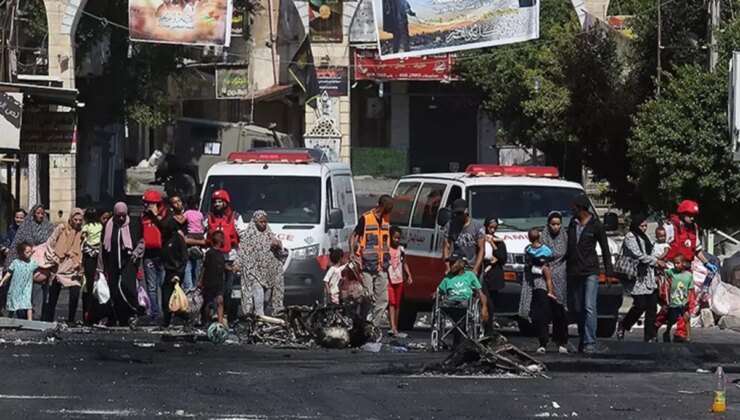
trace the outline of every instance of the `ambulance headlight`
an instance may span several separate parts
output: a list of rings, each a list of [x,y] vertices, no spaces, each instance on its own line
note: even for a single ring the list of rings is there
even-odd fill
[[[315,244],[307,247],[297,248],[291,251],[293,259],[302,260],[307,260],[312,259],[317,257],[319,252],[319,245]]]

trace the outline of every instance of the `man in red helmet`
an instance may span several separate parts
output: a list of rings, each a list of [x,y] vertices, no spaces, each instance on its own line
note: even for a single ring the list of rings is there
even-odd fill
[[[211,197],[211,209],[204,221],[205,233],[207,239],[207,243],[210,247],[210,239],[212,234],[220,230],[224,235],[224,244],[222,248],[226,263],[224,295],[224,311],[231,322],[235,321],[238,314],[238,305],[239,299],[232,300],[232,292],[237,276],[233,264],[236,258],[238,245],[239,241],[237,229],[237,224],[241,223],[241,216],[231,208],[231,201],[229,193],[224,190],[215,190]]]
[[[665,227],[668,242],[670,246],[665,261],[672,261],[675,256],[682,255],[690,268],[693,259],[698,258],[708,270],[716,273],[719,269],[707,259],[700,241],[700,227],[695,223],[695,219],[699,214],[699,206],[697,202],[690,200],[683,200],[679,205],[675,214],[670,215]],[[687,341],[687,332],[685,320],[679,317],[673,341],[682,342]],[[689,312],[693,313],[696,302],[696,293],[692,287],[689,296]],[[665,321],[667,308],[665,306],[660,312],[656,320],[656,327],[659,328]]]

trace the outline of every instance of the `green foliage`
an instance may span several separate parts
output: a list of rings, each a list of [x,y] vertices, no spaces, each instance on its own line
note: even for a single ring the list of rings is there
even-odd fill
[[[674,75],[669,76],[660,98],[651,100],[641,106],[634,118],[634,134],[630,141],[629,154],[632,160],[637,187],[653,211],[672,210],[681,199],[689,198],[699,201],[702,208],[702,223],[708,227],[724,227],[737,223],[736,216],[740,207],[740,166],[732,161],[726,118],[727,95],[726,71],[710,73],[696,66],[686,66],[677,69]]]

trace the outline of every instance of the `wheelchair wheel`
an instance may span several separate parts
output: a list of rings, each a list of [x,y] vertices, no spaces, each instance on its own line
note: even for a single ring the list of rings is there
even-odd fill
[[[480,306],[478,301],[475,301],[471,310],[471,318],[470,339],[475,340],[482,338],[483,331],[482,330],[482,322],[480,314]]]
[[[443,326],[441,318],[440,313],[438,302],[436,301],[431,313],[431,346],[433,351],[439,351],[442,347],[441,335],[443,334],[442,330]]]

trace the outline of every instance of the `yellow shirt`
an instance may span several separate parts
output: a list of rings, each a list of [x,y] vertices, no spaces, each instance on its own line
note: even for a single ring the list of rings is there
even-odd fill
[[[84,236],[84,243],[90,246],[96,247],[100,245],[103,227],[101,223],[91,223],[85,224],[82,228],[82,232]]]

